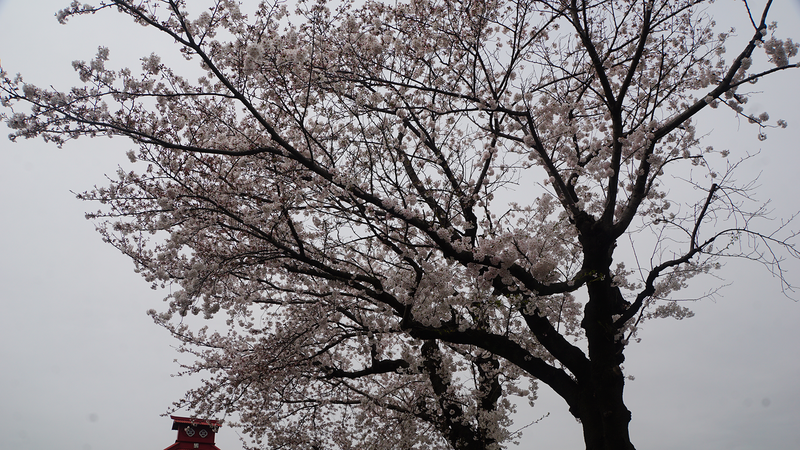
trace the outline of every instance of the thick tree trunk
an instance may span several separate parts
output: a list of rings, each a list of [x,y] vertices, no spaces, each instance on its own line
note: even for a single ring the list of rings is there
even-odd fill
[[[628,429],[632,415],[623,402],[624,380],[621,365],[624,361],[623,351],[625,345],[620,330],[614,325],[614,317],[624,311],[626,306],[619,289],[614,285],[610,271],[615,243],[604,233],[599,233],[584,243],[585,257],[584,268],[591,270],[595,277],[587,283],[589,300],[586,304],[582,324],[587,336],[590,364],[589,374],[577,379],[580,386],[580,413],[575,416],[581,420],[587,450],[633,450]]]
[[[608,373],[600,376],[605,380],[598,380],[590,387],[583,389],[581,397],[582,410],[579,417],[582,425],[587,450],[635,450],[631,442],[628,429],[631,417],[630,411],[625,406],[622,398],[624,381],[621,373],[617,368],[616,374]]]

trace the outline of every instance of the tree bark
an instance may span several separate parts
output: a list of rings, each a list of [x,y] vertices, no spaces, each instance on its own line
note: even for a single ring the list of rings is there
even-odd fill
[[[581,239],[584,246],[584,269],[595,276],[587,284],[589,299],[586,304],[582,324],[587,338],[590,364],[588,373],[578,378],[580,411],[575,416],[581,421],[587,450],[633,450],[628,428],[632,415],[623,402],[624,380],[621,366],[624,361],[624,338],[613,318],[625,311],[627,306],[618,288],[614,285],[610,270],[616,245],[611,233],[604,229],[601,223],[595,223],[590,227],[584,228]]]
[[[588,385],[581,390],[581,410],[578,415],[582,425],[586,450],[635,450],[631,442],[628,429],[631,418],[631,413],[624,404],[623,395],[624,378],[619,367],[592,367],[592,378]]]

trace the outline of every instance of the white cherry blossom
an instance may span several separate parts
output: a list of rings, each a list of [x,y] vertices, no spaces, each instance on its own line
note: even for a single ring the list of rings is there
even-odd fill
[[[519,438],[512,417],[521,398],[534,403],[540,383],[558,392],[583,428],[587,449],[633,449],[628,430],[631,414],[623,402],[625,349],[646,320],[691,317],[691,312],[672,297],[695,277],[718,269],[721,257],[740,256],[764,263],[789,290],[781,264],[783,255],[798,256],[787,224],[768,231],[753,227],[765,210],[748,202],[747,189],[734,183],[733,171],[748,155],[702,147],[693,122],[701,109],[725,106],[752,121],[760,137],[771,127],[768,112],[745,113],[751,83],[793,66],[799,46],[766,24],[769,8],[744,3],[753,25],[738,44],[729,33],[718,33],[703,1],[648,1],[410,0],[396,3],[307,1],[244,3],[227,0],[101,0],[96,7],[75,2],[56,15],[62,24],[77,15],[123,13],[150,31],[166,34],[197,69],[183,73],[162,54],[145,55],[139,69],[114,68],[113,49],[99,47],[95,59],[73,63],[81,84],[65,93],[34,86],[3,72],[0,92],[11,139],[41,137],[58,145],[81,136],[126,136],[139,146],[109,184],[78,196],[99,204],[91,214],[105,240],[135,261],[137,271],[155,288],[168,288],[167,306],[147,313],[183,343],[179,350],[195,357],[184,373],[202,374],[203,385],[175,404],[201,416],[234,417],[256,447],[298,449],[496,449]]]

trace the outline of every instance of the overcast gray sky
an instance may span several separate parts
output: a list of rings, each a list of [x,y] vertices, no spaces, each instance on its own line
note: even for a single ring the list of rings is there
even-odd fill
[[[145,315],[147,309],[160,307],[163,294],[150,290],[127,259],[105,244],[82,214],[93,206],[75,200],[73,193],[104,183],[104,174],[113,173],[132,144],[122,139],[83,139],[58,149],[38,141],[11,143],[0,139],[0,367],[0,449],[136,450],[165,448],[175,440],[170,420],[159,415],[194,382],[169,376],[177,371],[172,338]],[[732,261],[719,274],[724,280],[696,279],[697,293],[730,282],[717,299],[693,304],[696,317],[680,322],[670,320],[649,323],[640,335],[644,340],[628,349],[626,371],[637,378],[627,384],[626,401],[633,413],[632,438],[637,448],[653,450],[683,448],[797,450],[800,443],[800,304],[781,296],[779,283],[758,265]],[[0,0],[0,60],[7,73],[21,72],[32,83],[66,88],[78,82],[69,64],[75,59],[91,59],[100,44],[111,47],[111,64],[136,64],[136,59],[169,43],[111,13],[72,20],[68,26],[58,25],[53,13],[69,4],[69,0]],[[758,142],[755,128],[739,123],[723,110],[706,115],[702,129],[712,132],[706,143],[735,152],[762,152],[748,163],[740,179],[744,180],[761,172],[759,198],[772,200],[776,217],[786,217],[800,209],[797,191],[800,138],[799,69],[762,82],[765,94],[749,107],[767,109],[773,119],[784,118],[790,123],[787,130],[771,130],[767,142]],[[542,387],[541,400],[530,417],[551,415],[529,429],[521,448],[583,449],[580,427],[569,415],[564,404]],[[800,5],[797,1],[777,0],[773,15],[784,31],[800,30]],[[235,431],[222,427],[217,444],[223,450],[241,449]],[[740,1],[727,0],[719,24],[743,12]],[[800,263],[790,261],[791,280],[800,285]]]

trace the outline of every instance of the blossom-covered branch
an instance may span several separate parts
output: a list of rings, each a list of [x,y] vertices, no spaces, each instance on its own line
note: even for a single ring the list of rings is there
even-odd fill
[[[183,58],[198,65],[181,73],[166,54],[143,56],[140,69],[111,68],[111,50],[101,46],[94,60],[73,63],[82,85],[65,92],[37,87],[3,72],[0,88],[12,139],[40,137],[59,145],[82,136],[125,136],[139,145],[114,180],[79,197],[100,204],[90,215],[105,240],[133,259],[137,270],[155,287],[170,287],[167,309],[149,313],[198,360],[183,370],[204,375],[204,385],[177,403],[205,416],[239,413],[240,424],[256,443],[276,448],[500,448],[518,436],[511,429],[517,396],[535,400],[538,382],[555,390],[582,425],[587,449],[632,449],[622,367],[628,339],[645,318],[691,316],[668,299],[693,277],[715,269],[722,256],[743,256],[769,265],[787,286],[779,252],[797,258],[793,232],[785,223],[773,234],[755,228],[764,211],[730,199],[738,190],[728,171],[721,179],[711,153],[724,163],[737,155],[702,147],[693,122],[701,110],[724,103],[743,116],[748,84],[794,67],[798,45],[779,36],[766,1],[757,20],[748,1],[743,4],[754,30],[726,63],[731,34],[717,32],[704,2],[659,1],[409,0],[401,3],[300,1],[292,12],[283,2],[243,5],[231,0],[107,0],[96,6],[73,4],[56,15],[62,23],[75,16],[118,12],[171,40]],[[673,187],[699,169],[715,181],[695,198],[674,198]],[[618,248],[625,237],[632,242],[656,241],[648,266]],[[759,129],[787,126],[765,112],[746,116]],[[733,235],[758,239],[750,249],[721,241]],[[201,315],[215,326],[194,328],[190,315]]]

